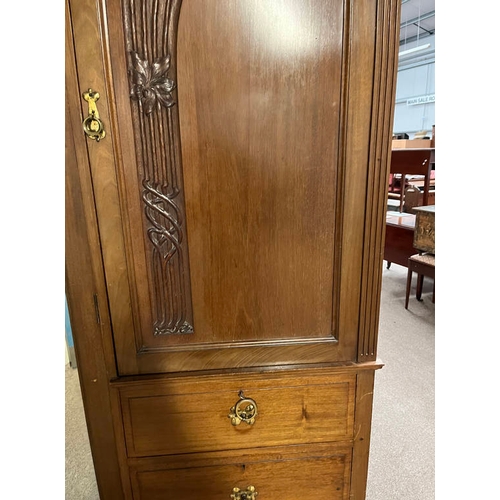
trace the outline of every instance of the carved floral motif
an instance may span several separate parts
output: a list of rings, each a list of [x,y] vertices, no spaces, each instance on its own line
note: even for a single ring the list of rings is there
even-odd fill
[[[175,82],[167,77],[170,66],[170,55],[156,59],[151,65],[147,60],[143,60],[135,51],[131,51],[132,63],[132,67],[129,72],[131,79],[132,86],[130,96],[134,99],[139,100],[143,106],[144,113],[148,115],[152,113],[156,107],[161,105],[168,108],[175,104],[172,93],[175,87]]]
[[[147,244],[146,248],[148,281],[151,309],[151,333],[155,335],[186,334],[193,333],[193,323],[185,215],[179,123],[175,92],[176,21],[182,0],[122,0],[126,49],[129,58],[128,75],[129,79],[132,117],[137,158],[137,163],[143,209],[143,220]]]

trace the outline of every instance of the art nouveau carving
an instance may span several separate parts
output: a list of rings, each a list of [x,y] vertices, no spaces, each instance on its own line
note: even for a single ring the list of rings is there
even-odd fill
[[[185,215],[178,116],[175,95],[175,65],[177,20],[180,7],[180,1],[140,1],[128,0],[124,5],[124,23],[129,66],[130,91],[139,174],[141,181],[141,197],[143,202],[145,231],[149,242],[148,263],[151,287],[150,293],[153,315],[153,335],[185,333],[192,333],[191,300],[186,240]]]
[[[148,115],[154,111],[154,109],[161,105],[168,108],[175,104],[172,94],[176,84],[166,76],[170,67],[170,55],[155,60],[151,65],[147,60],[141,59],[137,52],[131,52],[132,63],[132,67],[130,71],[132,86],[131,93],[131,97],[141,102],[144,113]]]

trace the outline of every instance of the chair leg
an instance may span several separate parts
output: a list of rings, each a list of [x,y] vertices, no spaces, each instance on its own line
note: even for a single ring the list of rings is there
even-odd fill
[[[390,269],[391,265],[391,262],[389,261],[387,261],[387,265],[386,268],[389,269]]]
[[[412,276],[412,271],[409,266],[408,270],[406,288],[405,307],[405,309],[408,309],[408,305],[410,293]]]
[[[417,277],[417,286],[416,297],[418,301],[419,301],[423,300],[421,298],[423,286],[424,276],[423,274],[419,274]]]
[[[403,213],[404,203],[404,196],[406,180],[406,174],[402,174],[401,177],[400,197],[400,213]]]

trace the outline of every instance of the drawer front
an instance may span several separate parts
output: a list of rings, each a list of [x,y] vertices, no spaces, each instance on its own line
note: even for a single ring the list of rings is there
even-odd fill
[[[223,376],[204,380],[187,378],[171,381],[164,381],[122,388],[121,399],[127,453],[128,457],[139,457],[284,445],[347,440],[352,439],[355,389],[355,374],[331,376],[267,376],[260,374],[247,377]],[[251,402],[241,400],[241,398],[251,398],[255,403],[257,413],[253,424],[234,421],[229,416],[237,406],[241,416]]]
[[[283,498],[287,500],[303,500],[315,498],[327,498],[331,500],[348,500],[349,491],[351,460],[351,448],[320,445],[314,448],[308,447],[292,447],[294,452],[284,449],[275,449],[261,453],[249,450],[249,454],[244,454],[223,458],[209,458],[183,462],[175,461],[160,463],[146,460],[131,468],[131,481],[134,500],[163,500],[167,498],[184,499],[225,500],[231,498],[235,488],[251,493],[249,486],[254,486],[257,500],[273,500]],[[248,500],[253,497],[247,495]]]

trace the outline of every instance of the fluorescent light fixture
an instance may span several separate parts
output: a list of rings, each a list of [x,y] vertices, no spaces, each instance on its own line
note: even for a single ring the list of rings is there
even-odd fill
[[[430,43],[428,44],[422,45],[406,50],[399,52],[399,57],[403,57],[414,53],[417,52],[430,48],[431,44]]]

